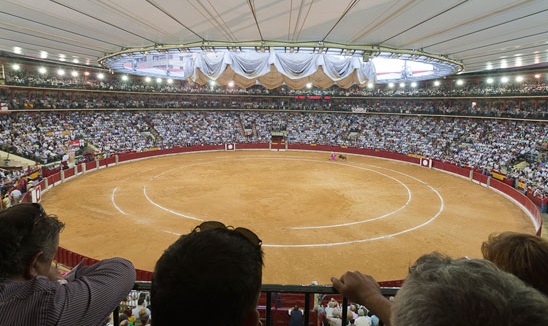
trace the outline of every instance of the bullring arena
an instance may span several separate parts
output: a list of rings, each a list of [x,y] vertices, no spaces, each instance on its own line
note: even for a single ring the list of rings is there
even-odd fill
[[[156,260],[167,246],[204,220],[218,220],[230,225],[249,227],[262,238],[265,255],[264,284],[309,284],[312,280],[327,285],[331,276],[338,276],[348,270],[360,270],[371,274],[379,280],[397,280],[405,278],[409,265],[420,255],[433,251],[440,251],[455,257],[481,257],[480,245],[491,233],[509,230],[531,233],[536,231],[530,216],[507,196],[463,177],[411,163],[346,153],[348,160],[329,160],[330,152],[290,150],[286,151],[252,150],[190,152],[122,163],[85,174],[53,187],[43,195],[42,202],[48,211],[59,216],[66,224],[59,245],[96,260],[117,255],[129,259],[140,269],[152,271]]]
[[[524,237],[548,237],[548,46],[545,27],[548,15],[547,1],[436,1],[432,0],[324,1],[197,1],[115,1],[3,0],[0,12],[0,190],[2,217],[0,229],[0,325],[67,325],[132,326],[169,324],[303,326],[351,325],[512,324],[548,316],[546,302],[506,273],[487,273],[486,261],[461,260],[433,273],[433,260],[409,272],[417,258],[436,251],[454,257],[483,258],[482,245],[492,235],[514,230]],[[182,246],[177,254],[200,253],[189,260],[166,260],[167,274],[153,273],[157,261],[169,246],[205,221],[220,221],[226,225],[251,229],[261,240],[265,264],[258,301],[259,273],[246,259],[257,255],[257,239],[243,234],[255,250],[240,256],[249,243],[241,241],[235,253],[220,245],[205,253],[210,241],[197,239],[201,248]],[[542,266],[535,266],[534,247],[524,252],[485,258],[535,288],[538,275],[545,295]],[[502,239],[511,250],[529,247]],[[56,216],[66,225],[58,238],[57,231],[62,226],[47,214]],[[361,283],[346,271],[361,271]],[[386,301],[397,294],[393,310]],[[493,247],[491,253],[503,255],[504,249]],[[212,222],[199,230],[223,226]]]

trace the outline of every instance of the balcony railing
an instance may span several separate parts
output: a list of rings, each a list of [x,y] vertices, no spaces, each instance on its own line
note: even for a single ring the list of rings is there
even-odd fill
[[[316,325],[316,320],[311,324],[310,313],[313,308],[311,301],[311,294],[319,294],[328,295],[326,294],[339,295],[332,286],[318,285],[293,285],[271,284],[262,284],[261,291],[266,299],[264,307],[264,318],[265,322],[263,325],[272,326],[274,321],[273,314],[273,297],[279,294],[287,293],[302,294],[302,303],[304,314],[304,325]],[[347,315],[348,299],[344,297],[342,299],[342,314],[341,312],[342,325],[347,325]],[[134,288],[137,291],[151,291],[151,282],[136,282]],[[400,287],[381,287],[381,293],[387,297],[395,295]],[[119,307],[114,312],[113,320],[115,325],[119,325]],[[259,312],[263,310],[261,299],[259,305]]]

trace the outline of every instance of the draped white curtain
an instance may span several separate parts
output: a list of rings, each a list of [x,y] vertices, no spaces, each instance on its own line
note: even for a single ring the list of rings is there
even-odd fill
[[[294,54],[279,53],[281,54],[272,53],[270,59],[279,72],[291,79],[298,79],[310,76],[316,71],[318,66],[321,65],[321,55],[313,54]]]
[[[262,76],[270,71],[269,58],[269,53],[255,53],[251,52],[235,54],[226,52],[225,55],[225,60],[231,67],[234,72],[242,76],[250,78],[254,78]]]
[[[222,84],[232,81],[241,86],[246,87],[259,83],[268,88],[275,88],[281,85],[286,84],[294,88],[303,88],[309,82],[319,87],[326,88],[336,83],[341,87],[349,87],[355,84],[364,87],[368,81],[375,81],[375,66],[370,62],[363,63],[358,57],[341,57],[322,54],[282,53],[271,53],[249,52],[238,53],[232,52],[200,53],[195,55],[192,60],[188,60],[184,65],[184,77],[199,83],[205,83],[209,80],[214,80]]]

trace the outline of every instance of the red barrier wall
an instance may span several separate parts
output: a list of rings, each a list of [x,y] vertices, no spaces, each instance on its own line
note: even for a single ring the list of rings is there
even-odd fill
[[[505,183],[495,179],[491,179],[490,182],[491,187],[500,191],[506,194],[511,197],[519,203],[529,211],[533,216],[535,225],[537,228],[537,235],[541,236],[542,226],[542,217],[537,205],[530,199],[526,196],[524,196],[521,192]]]
[[[57,182],[61,180],[61,178],[60,173],[57,173],[52,175],[48,177],[47,176],[48,181],[48,185],[53,185]]]
[[[74,168],[70,168],[62,171],[64,171],[64,177],[67,178],[71,177],[75,175]]]
[[[236,145],[236,149],[267,149],[269,148],[269,144],[267,143],[260,143],[256,144],[252,143],[241,143],[243,144],[238,144]]]
[[[432,167],[438,169],[453,173],[464,177],[469,177],[471,168],[467,168],[459,167],[451,163],[437,160],[433,160],[432,165]]]
[[[481,183],[486,184],[489,177],[488,176],[481,173],[482,172],[474,171],[474,180],[479,181]]]
[[[319,145],[301,144],[290,144],[288,149],[301,150],[308,150],[321,151],[341,153],[350,153],[378,157],[390,159],[407,162],[419,164],[421,158],[418,158],[397,153],[387,152],[370,149],[354,148],[346,148],[338,146]]]
[[[96,161],[90,161],[92,162],[88,162],[84,163],[86,167],[86,171],[89,171],[94,169],[98,166],[97,165]]]

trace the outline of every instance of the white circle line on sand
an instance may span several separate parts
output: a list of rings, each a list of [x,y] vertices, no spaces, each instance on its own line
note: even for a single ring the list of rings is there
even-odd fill
[[[178,235],[176,236],[180,236],[183,235],[175,232],[174,232],[166,230],[161,231],[169,234]]]
[[[370,171],[381,175],[395,181],[404,187],[407,191],[408,197],[406,203],[399,208],[389,213],[379,216],[372,218],[351,222],[345,223],[326,225],[312,226],[290,227],[290,229],[300,230],[309,229],[319,229],[340,227],[361,224],[370,222],[386,218],[406,208],[410,203],[412,199],[412,192],[406,184],[398,179],[383,173],[367,168],[345,164],[340,164],[346,166],[358,169]]]
[[[437,194],[440,201],[440,208],[436,214],[429,219],[423,223],[413,227],[394,233],[377,237],[353,240],[349,241],[325,243],[311,244],[286,245],[274,244],[263,244],[262,247],[277,248],[303,248],[324,247],[328,247],[366,242],[385,239],[390,238],[413,231],[418,229],[427,225],[433,221],[441,214],[444,209],[444,202],[443,198],[439,192],[429,185],[427,185],[431,190]]]
[[[148,201],[155,206],[165,211],[175,215],[180,216],[187,219],[198,221],[203,221],[203,219],[183,214],[167,208],[160,205],[156,203],[147,195],[146,186],[147,185],[143,186],[143,191],[144,195],[147,200]]]
[[[116,203],[115,196],[116,192],[118,191],[119,187],[114,187],[111,196],[111,201],[117,211],[118,210],[121,214],[126,215],[128,215],[128,213],[127,213],[121,209],[120,208]]]

